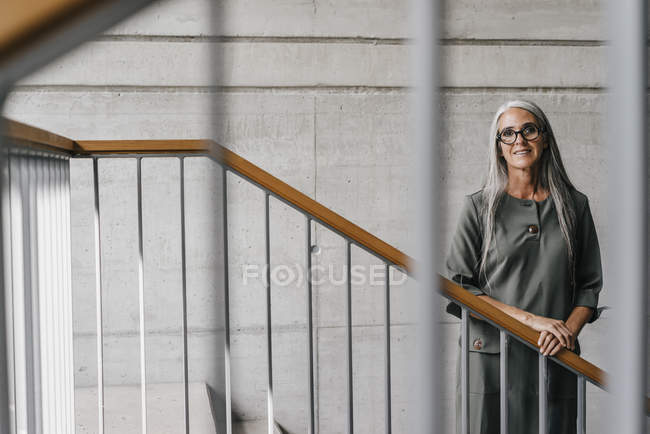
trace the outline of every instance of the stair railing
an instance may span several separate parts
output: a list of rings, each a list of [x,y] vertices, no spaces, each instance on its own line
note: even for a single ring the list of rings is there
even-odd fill
[[[350,246],[355,245],[384,262],[386,277],[392,268],[417,278],[417,264],[412,258],[238,155],[210,140],[139,140],[73,141],[39,129],[12,121],[5,121],[2,132],[14,145],[51,158],[92,158],[94,175],[96,280],[98,324],[99,422],[103,427],[101,393],[102,358],[101,329],[101,264],[99,226],[98,159],[110,157],[132,157],[138,160],[138,183],[140,238],[140,260],[142,260],[141,159],[153,156],[173,156],[179,159],[181,174],[181,209],[184,215],[184,156],[207,156],[223,167],[223,231],[227,234],[227,171],[259,187],[265,194],[266,266],[270,270],[269,227],[269,198],[274,197],[303,214],[307,224],[305,255],[309,271],[311,263],[311,243],[310,222],[316,222],[345,238],[347,269],[346,313],[347,427],[350,434],[354,428],[352,353],[351,266]],[[501,432],[507,433],[507,349],[512,338],[535,350],[539,350],[537,343],[539,333],[487,303],[444,277],[440,277],[439,293],[461,306],[461,360],[462,432],[468,432],[469,366],[468,362],[469,340],[468,318],[471,313],[499,329],[501,350],[500,354],[501,372],[500,384]],[[570,351],[563,349],[555,356],[543,356],[540,352],[538,375],[541,385],[546,383],[549,359],[577,375],[578,418],[576,422],[579,434],[586,432],[586,382],[606,391],[606,374],[601,369]],[[391,433],[391,412],[390,283],[387,277],[384,290],[385,302],[385,432]],[[274,430],[271,322],[271,279],[266,277],[267,401],[269,434]],[[225,266],[224,314],[226,323],[224,347],[226,413],[228,433],[232,430],[230,376],[229,277]],[[23,396],[28,395],[31,407],[15,401],[15,418],[22,417],[27,425],[45,423],[48,417],[55,417],[58,408],[45,415],[45,403],[40,410],[35,403],[46,395],[38,397],[22,390]],[[189,431],[186,315],[185,224],[184,216],[181,221],[183,258],[183,305],[185,430]],[[314,354],[313,339],[309,338],[307,347],[309,432],[315,433]],[[313,338],[312,291],[311,275],[308,270],[306,289],[307,333]],[[541,386],[539,396],[539,432],[547,432],[547,389]],[[37,164],[21,163],[20,172],[28,181],[32,180],[25,173],[34,175],[38,181],[46,173]],[[22,224],[26,233],[33,227],[21,220],[25,215],[12,212],[3,216],[4,225],[9,221],[12,229]],[[69,194],[69,185],[59,189],[63,201],[57,222],[64,227]],[[67,348],[71,350],[71,331],[69,306],[57,305],[67,309],[62,317]],[[56,245],[62,255],[69,261],[69,220],[67,234],[64,230]],[[60,287],[65,288],[65,300],[69,300],[69,262],[63,262]],[[55,179],[64,184],[69,178],[64,165],[59,164],[49,180]],[[71,378],[64,384],[51,384],[52,392],[70,394]],[[7,253],[14,258],[13,241],[4,237],[5,270],[7,270]],[[39,195],[29,189],[32,183],[27,182],[27,194],[21,196],[24,210],[26,198],[32,201]],[[5,288],[13,288],[12,294],[23,291],[23,287],[5,277]],[[3,188],[2,193],[3,206],[16,195]],[[48,231],[56,232],[56,226],[39,226],[39,235],[46,236]],[[60,364],[58,369],[71,369],[70,354],[66,353],[67,361]],[[26,260],[23,276],[35,276]],[[227,236],[224,236],[225,263],[228,259]],[[143,408],[142,428],[146,431],[146,412]],[[40,316],[41,324],[52,318]],[[35,384],[35,378],[21,384]],[[23,247],[31,245],[23,239]],[[141,358],[145,356],[141,342]],[[17,349],[10,346],[10,350],[15,354]],[[13,156],[8,156],[9,168]],[[143,401],[145,380],[143,371]],[[650,398],[647,403],[650,416]]]

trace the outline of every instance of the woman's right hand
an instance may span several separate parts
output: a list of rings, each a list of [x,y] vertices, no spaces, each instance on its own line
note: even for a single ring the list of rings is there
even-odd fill
[[[573,349],[575,339],[572,332],[564,321],[554,319],[536,315],[533,315],[531,319],[528,321],[528,325],[537,331],[542,332],[538,342],[538,346],[542,346],[545,342],[541,342],[542,338],[550,337],[548,334],[555,336],[563,346],[568,348]]]

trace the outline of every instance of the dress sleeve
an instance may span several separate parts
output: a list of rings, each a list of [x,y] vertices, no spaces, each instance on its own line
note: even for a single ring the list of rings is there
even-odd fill
[[[460,216],[445,263],[448,278],[475,295],[483,295],[485,294],[481,289],[475,272],[480,258],[482,239],[478,216],[474,203],[470,195],[464,197],[465,198]]]
[[[592,308],[594,312],[592,316],[588,321],[590,323],[596,320],[599,316],[602,310],[597,308],[599,294],[602,288],[602,271],[600,249],[595,227],[588,200],[587,199],[582,215],[578,220],[576,242],[576,270],[575,277],[576,281],[575,298],[574,306],[584,306]]]

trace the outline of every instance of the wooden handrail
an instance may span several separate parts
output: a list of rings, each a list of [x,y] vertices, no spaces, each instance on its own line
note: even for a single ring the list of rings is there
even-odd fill
[[[491,321],[534,346],[538,348],[537,341],[540,335],[540,333],[510,316],[461,287],[455,283],[441,276],[440,281],[441,290],[454,301],[458,302]],[[556,358],[591,380],[593,382],[604,388],[606,385],[606,373],[596,366],[568,350],[562,349],[556,354]]]
[[[31,144],[39,147],[71,153],[76,152],[76,142],[67,138],[36,127],[5,118],[0,118],[0,135],[11,138],[13,141],[25,144]]]
[[[76,154],[81,155],[124,154],[141,154],[164,153],[179,153],[183,154],[208,153],[214,143],[208,140],[115,140],[111,141],[101,140],[94,140],[82,141],[76,141]]]
[[[245,159],[224,147],[212,142],[211,155],[226,166],[231,168],[242,174],[281,198],[321,221],[358,244],[378,254],[395,265],[409,272],[413,271],[414,260],[409,256],[336,213]]]
[[[240,156],[211,140],[131,140],[73,141],[27,125],[14,122],[13,126],[2,130],[3,134],[11,137],[48,145],[80,156],[114,154],[146,154],[151,153],[202,154],[209,155],[225,166],[255,182],[272,193],[326,224],[356,243],[387,259],[407,272],[413,273],[416,264],[414,259],[302,193]],[[446,278],[439,276],[440,290],[445,296],[462,305],[537,348],[538,332],[508,315]],[[568,350],[562,349],[554,357],[599,386],[606,387],[607,377],[604,371]],[[650,413],[650,398],[646,402]]]
[[[378,238],[245,159],[224,147],[210,140],[199,141],[108,141],[78,142],[79,147],[85,153],[158,152],[172,150],[176,152],[207,152],[225,166],[245,176],[279,197],[330,226],[353,241],[367,248],[409,272],[414,272],[414,260],[404,253]],[[440,276],[440,286],[443,293],[451,299],[467,307],[524,340],[537,347],[538,332],[506,314],[446,278]],[[599,368],[570,351],[563,349],[555,357],[600,386],[605,387],[605,373]]]

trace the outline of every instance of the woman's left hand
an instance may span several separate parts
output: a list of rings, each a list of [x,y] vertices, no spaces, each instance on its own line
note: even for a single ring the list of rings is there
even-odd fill
[[[540,333],[539,342],[541,342],[540,347],[540,352],[545,356],[553,356],[557,354],[561,349],[565,347],[557,337],[552,334],[548,331],[545,330]],[[570,339],[569,349],[575,349],[575,338],[573,335]]]
[[[582,306],[576,306],[571,313],[565,324],[571,332],[568,348],[573,351],[575,350],[575,342],[578,335],[584,325],[592,315],[594,309]],[[559,352],[564,346],[560,340],[554,335],[545,330],[540,332],[540,336],[538,342],[540,349],[540,353],[553,356]]]

